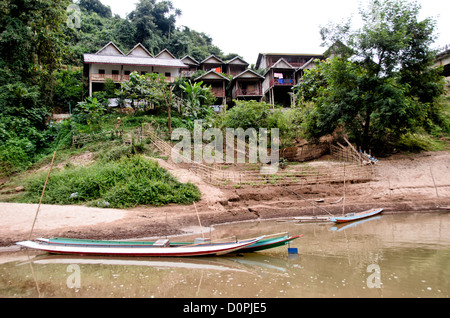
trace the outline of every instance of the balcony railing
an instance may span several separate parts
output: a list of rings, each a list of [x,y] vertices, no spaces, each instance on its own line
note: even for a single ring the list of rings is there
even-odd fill
[[[238,96],[262,96],[262,90],[260,89],[250,89],[252,90],[246,89],[239,89],[241,88],[237,89],[235,93],[237,97]]]
[[[91,74],[90,76],[90,80],[92,81],[99,82],[103,82],[107,80],[105,79],[110,79],[114,81],[115,82],[124,82],[129,81],[130,76],[128,75],[107,74]],[[165,77],[165,82],[171,83],[175,81],[175,77],[171,76],[169,77]]]
[[[292,86],[296,84],[296,81],[293,79],[280,79],[274,78],[276,79],[271,79],[270,84],[272,86]]]
[[[105,79],[110,79],[114,81],[114,82],[127,81],[129,78],[129,76],[127,75],[113,74],[91,74],[90,77],[91,81],[99,81],[101,82],[107,80]],[[126,80],[125,78],[126,76]]]
[[[183,76],[181,77],[189,77],[187,78],[194,76],[192,75],[196,73],[196,71],[182,71],[181,75]]]

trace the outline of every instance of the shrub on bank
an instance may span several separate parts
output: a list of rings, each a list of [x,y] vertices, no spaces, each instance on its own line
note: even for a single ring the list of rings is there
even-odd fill
[[[195,185],[189,183],[185,184],[179,182],[167,171],[161,168],[157,162],[137,155],[132,157],[124,157],[117,161],[104,162],[100,161],[90,166],[84,167],[75,167],[59,171],[52,172],[46,188],[42,203],[47,204],[59,204],[63,205],[74,204],[88,204],[92,206],[115,208],[128,208],[140,205],[154,205],[159,206],[171,203],[187,204],[200,200],[201,194]],[[45,183],[46,172],[30,179],[25,186],[26,193],[20,201],[38,203]]]

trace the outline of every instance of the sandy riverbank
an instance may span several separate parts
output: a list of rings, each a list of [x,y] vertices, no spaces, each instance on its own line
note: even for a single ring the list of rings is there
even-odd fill
[[[288,217],[306,215],[325,215],[322,210],[309,204],[294,194],[278,186],[230,188],[218,188],[205,183],[198,177],[187,170],[172,166],[166,162],[159,160],[161,165],[172,172],[180,181],[195,183],[203,193],[202,200],[195,205],[188,206],[142,207],[126,210],[90,208],[81,206],[57,206],[41,205],[32,234],[32,238],[61,236],[80,238],[105,239],[124,239],[181,234],[199,225],[196,208],[203,227],[227,222]],[[345,195],[345,212],[352,212],[375,207],[385,208],[386,213],[405,212],[436,211],[438,206],[450,206],[450,152],[432,152],[413,155],[400,155],[382,159],[376,166],[376,178],[371,182],[346,185]],[[0,246],[7,246],[29,238],[38,205],[0,203]],[[343,193],[343,185],[320,185],[303,187],[291,186],[294,191],[311,200],[322,199],[321,207],[336,215],[343,213],[343,204],[330,204],[340,199]]]

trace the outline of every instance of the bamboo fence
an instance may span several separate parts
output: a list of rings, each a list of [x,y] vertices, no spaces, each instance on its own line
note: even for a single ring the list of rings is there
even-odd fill
[[[76,146],[77,147],[81,146],[89,142],[100,140],[106,138],[110,136],[121,138],[123,134],[123,130],[117,130],[115,131],[105,131],[98,133],[83,134],[73,135],[72,140],[72,144]]]
[[[261,173],[261,169],[264,165],[246,164],[240,166],[232,164],[226,164],[220,165],[216,164],[210,165],[198,162],[186,157],[176,157],[181,155],[172,153],[172,146],[167,142],[161,139],[152,127],[149,125],[145,132],[145,136],[149,137],[151,142],[163,155],[179,162],[180,158],[184,165],[188,165],[189,169],[208,183],[216,186],[259,185],[295,184],[302,185],[335,183],[350,182],[366,182],[372,180],[374,173],[373,166],[362,164],[361,160],[356,160],[355,150],[349,149],[345,157],[350,163],[344,163],[345,159],[340,162],[323,165],[310,165],[306,164],[298,165],[291,165],[285,169],[279,168],[276,173],[268,174]]]
[[[371,157],[371,155],[361,151],[358,152],[354,146],[345,138],[344,139],[348,146],[346,147],[341,144],[337,141],[336,145],[330,144],[330,153],[333,158],[338,161],[350,162],[355,164],[362,165],[370,165],[376,163],[377,160]]]

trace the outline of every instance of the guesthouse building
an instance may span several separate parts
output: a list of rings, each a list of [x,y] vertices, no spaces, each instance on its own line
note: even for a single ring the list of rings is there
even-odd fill
[[[202,81],[204,85],[211,86],[213,92],[217,99],[216,105],[232,105],[233,100],[251,100],[264,101],[273,105],[277,104],[286,107],[292,106],[294,102],[292,89],[302,77],[305,69],[313,67],[315,59],[324,59],[323,55],[313,54],[259,53],[255,68],[249,69],[249,63],[238,56],[228,61],[224,61],[212,54],[200,62],[188,55],[179,59],[166,48],[154,56],[140,43],[135,46],[126,54],[112,42],[109,42],[97,52],[92,54],[84,54],[85,72],[88,78],[89,96],[92,96],[93,92],[104,90],[104,85],[108,80],[118,84],[129,80],[129,75],[133,72],[138,72],[139,74],[154,73],[163,75],[167,82],[174,82],[177,78],[184,77],[196,82]]]
[[[160,74],[165,76],[167,82],[172,82],[177,78],[181,76],[184,70],[189,70],[189,66],[185,64],[181,60],[174,57],[168,50],[164,50],[154,57],[142,44],[138,44],[125,55],[113,42],[108,42],[104,47],[94,54],[84,54],[84,63],[88,73],[89,97],[93,92],[103,90],[104,83],[109,79],[116,83],[124,82],[129,80],[129,75],[133,72],[138,72],[139,74],[152,73]]]

